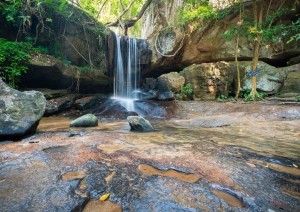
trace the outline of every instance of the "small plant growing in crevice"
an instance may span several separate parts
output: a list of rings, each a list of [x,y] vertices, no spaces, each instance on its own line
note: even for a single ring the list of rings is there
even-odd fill
[[[258,92],[253,96],[252,94],[251,96],[251,89],[247,89],[241,92],[241,97],[246,101],[250,101],[261,100],[265,98],[266,96],[265,94]]]
[[[228,99],[228,97],[224,95],[219,95],[217,99],[219,101],[227,101]]]
[[[176,99],[181,100],[192,100],[192,96],[193,90],[192,84],[184,84],[186,85],[182,85],[179,93],[175,94]]]

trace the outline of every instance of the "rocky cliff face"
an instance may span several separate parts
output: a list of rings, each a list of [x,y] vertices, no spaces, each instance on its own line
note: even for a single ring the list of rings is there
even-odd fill
[[[235,43],[234,39],[228,42],[224,38],[224,33],[231,28],[237,25],[239,19],[238,14],[230,14],[222,20],[216,22],[212,21],[208,21],[201,23],[187,25],[183,26],[179,26],[178,19],[178,12],[184,4],[184,1],[178,0],[155,0],[145,15],[144,22],[143,36],[148,38],[152,51],[153,49],[152,65],[148,72],[158,71],[167,72],[170,70],[180,70],[188,65],[207,62],[230,61],[234,61]],[[297,42],[288,45],[284,43],[280,44],[275,44],[263,46],[260,55],[261,59],[270,63],[282,65],[290,58],[300,54],[300,46]],[[239,60],[251,60],[253,47],[251,41],[246,38],[240,38],[239,45]],[[252,14],[251,2],[246,3],[245,13]],[[296,14],[292,12],[284,21],[289,24]],[[218,6],[215,1],[211,1],[216,7]]]
[[[61,11],[57,8],[49,7],[45,4],[41,4],[42,14],[36,12],[34,6],[32,6],[32,13],[28,14],[28,18],[29,26],[24,26],[22,33],[13,25],[8,23],[5,16],[0,16],[0,22],[1,26],[0,33],[0,37],[6,38],[10,40],[16,40],[17,37],[20,40],[24,40],[24,38],[33,39],[35,43],[40,46],[46,46],[51,54],[61,58],[67,62],[73,65],[84,67],[86,66],[106,72],[107,68],[107,32],[103,24],[98,22],[81,10],[71,5],[66,5],[67,8]],[[38,20],[40,15],[42,15],[44,19],[42,23]]]

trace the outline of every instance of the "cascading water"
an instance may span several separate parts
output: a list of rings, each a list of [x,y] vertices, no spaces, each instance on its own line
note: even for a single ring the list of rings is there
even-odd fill
[[[116,35],[115,58],[114,83],[114,94],[113,98],[119,101],[123,107],[124,107],[129,111],[134,111],[134,101],[138,99],[138,90],[140,83],[140,66],[138,50],[137,45],[137,39],[120,36]]]

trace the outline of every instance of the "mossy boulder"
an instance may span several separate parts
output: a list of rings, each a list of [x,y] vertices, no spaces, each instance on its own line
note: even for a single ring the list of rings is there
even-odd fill
[[[29,91],[21,92],[15,89],[9,87],[0,79],[0,139],[13,139],[24,136],[24,135],[35,132],[39,122],[43,115],[45,111],[46,105],[46,100],[44,96],[41,92],[35,91]]]
[[[140,116],[129,116],[128,115],[127,120],[130,126],[132,131],[146,132],[150,132],[155,130],[154,129],[150,122],[142,117]]]
[[[71,122],[70,127],[93,127],[98,126],[98,121],[97,117],[92,114],[88,114],[84,115],[76,119]]]

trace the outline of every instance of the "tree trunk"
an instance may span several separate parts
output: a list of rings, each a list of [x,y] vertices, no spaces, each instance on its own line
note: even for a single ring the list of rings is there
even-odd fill
[[[239,39],[239,35],[237,35],[236,40],[235,56],[235,60],[237,73],[237,87],[236,96],[234,97],[238,98],[239,96],[241,85],[240,76],[240,72],[238,60],[238,51]]]
[[[256,70],[257,68],[258,61],[259,57],[260,43],[258,40],[256,40],[254,46],[254,52],[252,62],[252,71]],[[256,76],[255,74],[252,78],[252,87],[250,95],[251,97],[255,98],[255,97],[257,93],[257,85]]]
[[[263,18],[263,12],[264,0],[261,0],[259,10],[258,9],[256,0],[253,0],[253,8],[254,24],[257,31],[256,34],[254,42],[254,46],[252,62],[252,71],[256,70],[258,62],[260,50],[260,43],[262,38],[260,32],[258,31],[261,31],[261,27]],[[257,94],[257,78],[255,74],[253,77],[252,75],[252,87],[250,95],[253,98],[251,99],[255,99]]]

